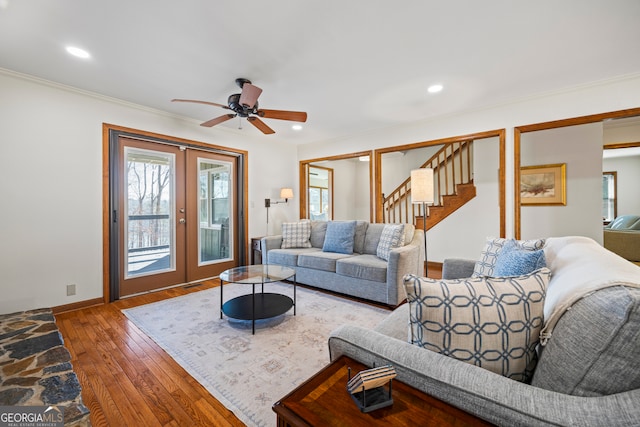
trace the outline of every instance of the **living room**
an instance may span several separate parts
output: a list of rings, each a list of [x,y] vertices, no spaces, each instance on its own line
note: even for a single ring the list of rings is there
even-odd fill
[[[358,13],[362,7],[346,6],[341,18],[315,33],[302,31],[310,18],[302,5],[292,10],[282,1],[273,6],[286,15],[269,24],[270,7],[253,5],[256,22],[261,12],[266,22],[255,25],[263,32],[240,44],[225,32],[175,69],[179,80],[190,80],[191,68],[203,68],[198,56],[216,56],[216,42],[224,52],[242,47],[246,61],[238,66],[227,64],[206,82],[170,87],[163,80],[169,72],[149,70],[148,81],[136,74],[131,82],[123,80],[129,73],[117,74],[123,85],[117,94],[85,89],[85,82],[94,78],[90,67],[108,67],[91,63],[74,63],[58,81],[37,72],[56,62],[58,53],[22,56],[14,52],[20,44],[38,45],[27,30],[40,26],[44,31],[37,40],[46,39],[47,27],[64,27],[71,19],[58,16],[42,4],[42,14],[14,16],[23,7],[16,1],[5,1],[0,11],[0,33],[5,42],[0,55],[0,117],[0,168],[3,205],[0,281],[3,292],[0,314],[37,308],[76,305],[104,299],[104,165],[103,124],[241,150],[248,152],[247,213],[247,239],[274,233],[281,222],[298,220],[300,210],[299,161],[376,150],[504,128],[504,225],[494,215],[490,224],[475,222],[473,216],[446,232],[435,229],[429,233],[429,261],[442,262],[446,257],[477,258],[485,236],[499,236],[503,226],[505,237],[537,238],[539,233],[552,235],[579,234],[598,239],[596,228],[600,212],[590,212],[588,229],[555,230],[547,220],[530,229],[537,207],[518,208],[515,193],[516,127],[640,108],[640,60],[633,53],[639,34],[634,22],[639,12],[635,2],[620,1],[618,7],[573,2],[561,9],[546,29],[566,28],[551,34],[567,36],[563,47],[572,46],[580,52],[571,56],[560,48],[535,67],[541,79],[530,77],[501,98],[492,98],[479,82],[465,90],[463,77],[458,79],[457,98],[440,111],[437,102],[415,112],[408,106],[398,104],[411,84],[423,82],[422,72],[403,72],[402,58],[421,52],[415,43],[399,49],[402,38],[438,39],[438,34],[414,29],[375,50],[370,46],[360,55],[389,54],[389,60],[341,62],[339,75],[355,87],[373,64],[396,72],[397,85],[368,89],[377,93],[360,101],[348,92],[326,97],[325,112],[314,111],[303,86],[325,86],[327,92],[333,83],[322,78],[318,62],[331,62],[333,57],[305,54],[306,63],[288,69],[285,54],[273,60],[262,44],[285,44],[301,31],[309,43],[320,38],[335,40],[354,36],[355,27],[345,34],[352,18],[363,35],[378,31]],[[265,136],[247,123],[204,128],[198,125],[221,112],[212,108],[192,109],[169,103],[172,98],[188,97],[220,102],[234,89],[233,79],[245,75],[265,91],[261,99],[265,107],[306,110],[310,117],[301,133],[279,126],[275,135]],[[502,51],[495,53],[494,74],[514,74],[538,61],[543,52],[526,48],[527,37],[517,45],[500,45]],[[501,4],[474,22],[492,22],[498,41],[519,30],[517,7]],[[381,25],[390,18],[399,29],[410,15],[429,16],[435,11],[416,3],[394,9],[391,18],[369,6],[366,16]],[[359,120],[350,114],[355,107],[375,118],[371,127],[340,133],[333,130],[332,117],[339,123]],[[185,18],[161,61],[149,68],[164,66],[172,50],[199,43],[184,32],[190,21]],[[166,103],[166,109],[131,101],[128,95],[142,85],[157,90],[156,103]],[[578,12],[575,34],[597,33],[598,48],[589,53],[572,32],[571,12]],[[575,203],[574,187],[568,186],[567,217],[580,219],[586,214]],[[293,188],[295,198],[266,210],[263,199],[277,200],[282,187]],[[225,5],[223,19],[237,24],[245,11],[237,3]],[[456,64],[461,68],[472,69],[479,54],[470,48]],[[273,77],[305,74],[299,87]],[[147,15],[122,4],[133,24]],[[598,72],[580,74],[579,82],[572,72],[609,63]],[[551,86],[544,85],[558,67],[565,73]],[[561,163],[544,159],[521,160],[521,165]],[[324,129],[315,129],[315,119],[322,114],[329,116]],[[600,148],[591,140],[588,158],[592,162]],[[343,47],[354,55],[362,37]],[[99,22],[101,10],[81,10]],[[267,103],[269,93],[283,97],[274,106]],[[589,171],[592,181],[601,175],[602,169]],[[109,66],[127,68],[114,57]],[[598,134],[604,125],[599,122],[589,133]],[[425,71],[434,66],[426,58],[421,66]],[[74,284],[76,295],[67,295],[67,286]],[[445,80],[445,89],[438,97],[454,90]],[[111,48],[123,49],[126,41],[122,39]],[[272,28],[288,28],[283,37]],[[533,31],[531,39],[542,38],[545,34]],[[215,24],[233,26],[219,17]],[[296,14],[307,17],[292,25]],[[500,200],[490,209],[500,212]],[[394,98],[394,89],[403,95]],[[383,108],[388,101],[392,111]],[[529,29],[538,24],[528,21]],[[265,223],[269,211],[272,221]],[[495,169],[486,173],[497,176]]]

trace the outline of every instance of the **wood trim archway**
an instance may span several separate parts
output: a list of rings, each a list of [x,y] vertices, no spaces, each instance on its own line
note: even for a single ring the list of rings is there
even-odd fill
[[[617,119],[638,116],[640,116],[640,107],[610,112],[565,119],[514,127],[514,239],[521,239],[521,214],[520,183],[521,153],[521,134],[523,133],[593,123],[600,122],[609,119]],[[608,147],[606,148],[623,148],[621,147]]]
[[[375,188],[378,189],[382,188],[382,154],[399,151],[402,151],[436,145],[440,145],[464,141],[498,137],[499,141],[499,199],[500,221],[500,236],[505,238],[506,228],[506,205],[505,172],[506,162],[505,145],[506,129],[498,129],[487,131],[429,141],[419,142],[398,146],[376,149],[373,157],[375,172]],[[381,191],[375,191],[375,202],[376,222],[383,222],[383,200]]]
[[[299,161],[299,184],[300,194],[299,205],[300,219],[304,219],[308,217],[307,206],[307,166],[311,164],[326,161],[332,161],[356,158],[363,156],[369,156],[370,160],[369,164],[370,190],[369,188],[370,210],[370,221],[373,222],[374,215],[373,212],[373,165],[373,151],[360,151],[362,152],[351,153],[333,156],[317,158]]]

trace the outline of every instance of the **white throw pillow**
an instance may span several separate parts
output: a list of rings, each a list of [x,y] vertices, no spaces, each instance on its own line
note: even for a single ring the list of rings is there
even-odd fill
[[[446,280],[439,280],[409,275],[404,276],[404,285],[410,310],[409,321],[410,325],[409,336],[412,344],[489,370],[515,380],[526,382],[530,380],[537,361],[536,348],[543,323],[543,311],[546,292],[551,273],[549,269],[543,268],[528,275],[512,277],[491,278],[486,277]]]
[[[281,247],[282,249],[293,248],[310,248],[311,246],[310,240],[311,228],[311,222],[307,220],[298,222],[284,223],[282,225],[282,242]]]

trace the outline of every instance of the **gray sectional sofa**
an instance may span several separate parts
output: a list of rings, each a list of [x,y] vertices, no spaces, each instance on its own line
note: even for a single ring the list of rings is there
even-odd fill
[[[346,324],[332,332],[328,342],[332,361],[344,354],[369,366],[390,364],[395,367],[399,380],[492,423],[505,426],[640,426],[640,268],[584,237],[547,238],[544,251],[551,274],[544,302],[545,347],[539,348],[539,358],[530,384],[513,380],[485,369],[421,347],[408,342],[409,304],[401,305],[373,330]],[[475,261],[459,260],[444,260],[443,278],[469,277],[474,269]]]
[[[292,248],[282,249],[282,235],[262,237],[261,244],[263,255],[263,262],[291,267],[295,269],[297,282],[323,289],[369,300],[395,307],[405,299],[402,279],[405,274],[422,274],[424,262],[423,232],[408,223],[404,227],[404,245],[390,251],[388,262],[376,255],[379,243],[385,224],[370,223],[366,221],[356,221],[353,254],[348,254],[323,251],[323,247],[328,221],[311,221],[310,248]]]

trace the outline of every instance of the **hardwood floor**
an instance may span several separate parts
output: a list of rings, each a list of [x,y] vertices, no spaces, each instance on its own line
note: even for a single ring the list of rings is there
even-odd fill
[[[56,314],[56,321],[72,357],[72,364],[82,386],[83,401],[91,412],[92,426],[245,426],[153,341],[128,320],[120,310],[202,290],[219,285],[218,280],[206,282],[199,286],[188,288],[180,287],[121,300],[114,303],[63,313]]]
[[[203,282],[200,286],[188,287],[179,287],[120,300],[113,303],[56,314],[56,322],[63,336],[65,344],[71,354],[73,366],[81,384],[84,404],[91,410],[92,426],[217,426],[224,427],[245,426],[242,422],[213,397],[160,347],[127,319],[121,310],[198,291],[220,285],[218,279]],[[429,277],[440,277],[438,269],[429,267]]]

